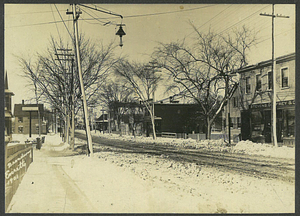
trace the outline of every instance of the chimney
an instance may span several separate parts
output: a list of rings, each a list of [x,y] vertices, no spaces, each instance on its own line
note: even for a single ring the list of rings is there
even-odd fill
[[[24,105],[24,100],[22,98],[22,105]]]

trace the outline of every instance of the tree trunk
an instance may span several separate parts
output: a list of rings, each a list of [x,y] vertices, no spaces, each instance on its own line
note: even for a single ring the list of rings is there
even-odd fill
[[[207,117],[207,128],[206,133],[206,137],[209,141],[211,138],[211,125],[212,123],[209,119],[209,117]]]
[[[152,126],[153,134],[153,138],[155,141],[156,137],[155,124],[155,119],[153,118],[155,118],[152,113],[150,113]]]

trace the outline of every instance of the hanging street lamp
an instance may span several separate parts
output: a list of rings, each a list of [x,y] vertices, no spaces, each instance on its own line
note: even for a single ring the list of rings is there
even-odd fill
[[[120,38],[120,43],[119,45],[122,49],[123,44],[122,41],[122,36],[126,35],[126,34],[123,29],[122,26],[125,26],[125,24],[117,24],[118,27],[119,25],[119,29],[116,33],[116,36],[117,34]]]

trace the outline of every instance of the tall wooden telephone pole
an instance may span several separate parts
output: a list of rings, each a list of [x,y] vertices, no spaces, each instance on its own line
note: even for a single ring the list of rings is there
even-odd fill
[[[81,11],[77,12],[76,9],[76,4],[72,4],[72,12],[68,12],[67,10],[67,14],[73,14],[73,19],[74,33],[75,39],[76,57],[78,69],[79,80],[80,82],[81,94],[83,102],[83,107],[85,123],[86,134],[87,136],[87,140],[88,154],[91,156],[93,156],[93,152],[92,139],[89,122],[88,114],[88,110],[85,93],[83,81],[81,64],[80,57],[79,45],[78,32],[78,19],[80,15]]]
[[[272,14],[261,13],[260,15],[263,16],[267,16],[272,17],[272,64],[273,84],[273,88],[272,107],[272,135],[273,133],[272,139],[275,146],[278,147],[277,138],[277,124],[276,119],[277,121],[276,112],[276,71],[275,52],[275,19],[276,17],[281,18],[289,18],[289,16],[285,16],[280,14],[274,14],[274,4],[272,4]]]

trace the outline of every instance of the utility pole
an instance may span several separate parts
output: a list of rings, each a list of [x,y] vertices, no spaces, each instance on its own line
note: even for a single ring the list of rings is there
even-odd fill
[[[87,138],[88,153],[90,156],[94,156],[93,155],[92,138],[89,124],[88,113],[87,105],[84,87],[83,81],[81,64],[80,59],[79,43],[78,34],[78,19],[81,13],[80,10],[78,13],[76,10],[76,4],[72,4],[72,12],[68,12],[67,10],[67,14],[73,14],[73,19],[74,31],[75,41],[76,55],[78,70],[79,80],[80,82],[81,94],[83,102],[83,108],[85,121],[85,125]]]
[[[276,14],[275,16],[274,9],[274,4],[272,4],[272,14],[261,13],[260,15],[263,16],[267,16],[272,17],[272,62],[273,84],[273,88],[272,107],[272,135],[273,133],[272,139],[275,146],[278,147],[277,138],[277,130],[276,132],[277,127],[276,120],[277,122],[276,111],[276,70],[275,51],[275,19],[276,17],[281,18],[289,18],[289,16],[287,16],[280,14]]]
[[[72,74],[71,81],[71,118],[72,116],[71,123],[72,123],[71,128],[71,138],[70,142],[72,150],[74,149],[75,143],[75,97],[74,80],[74,58],[72,58],[71,70]]]
[[[64,142],[70,143],[69,142],[69,138],[70,120],[70,109],[69,105],[70,101],[69,94],[67,93],[70,93],[69,89],[69,85],[67,81],[68,80],[69,80],[68,74],[70,74],[71,73],[66,73],[67,68],[66,63],[68,61],[72,61],[72,58],[71,59],[68,57],[73,57],[75,55],[73,54],[68,54],[68,52],[72,51],[72,49],[68,49],[61,48],[56,50],[64,53],[55,53],[56,56],[58,61],[64,61],[64,64],[61,64],[63,68],[64,84],[64,104],[65,120],[64,129],[65,127],[64,134]],[[60,56],[64,56],[63,57],[61,60]]]

